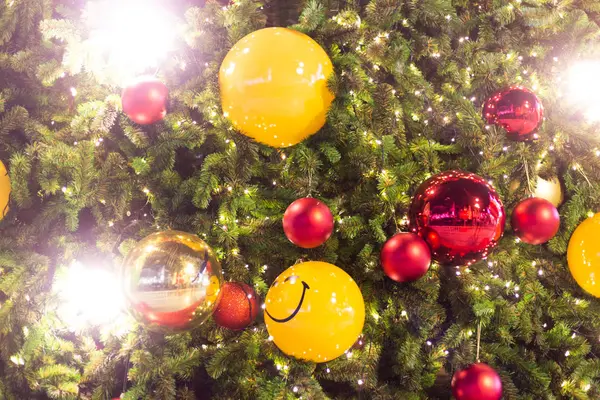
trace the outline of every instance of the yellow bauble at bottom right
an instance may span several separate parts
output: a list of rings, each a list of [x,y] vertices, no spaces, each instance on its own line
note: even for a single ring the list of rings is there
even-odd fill
[[[330,361],[340,356],[355,343],[361,333],[365,317],[365,308],[361,291],[353,279],[344,271],[333,264],[311,261],[297,264],[288,268],[275,279],[267,294],[265,302],[265,321],[268,331],[277,347],[286,354],[298,358],[319,363]]]
[[[596,297],[600,297],[600,212],[584,221],[577,227],[570,239],[567,252],[568,266],[573,277],[582,289]]]

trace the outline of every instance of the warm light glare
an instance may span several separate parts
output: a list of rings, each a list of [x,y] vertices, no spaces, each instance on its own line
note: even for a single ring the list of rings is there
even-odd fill
[[[97,266],[85,265],[75,260],[64,274],[58,277],[55,286],[60,303],[58,307],[58,313],[61,320],[73,330],[81,329],[87,326],[105,325],[115,321],[122,313],[124,301],[119,281],[115,273],[109,268]]]
[[[582,61],[572,66],[569,71],[567,92],[569,101],[574,105],[580,107],[588,121],[593,122],[600,120],[600,76],[597,71],[600,71],[600,61]]]
[[[175,21],[169,12],[159,5],[158,1],[148,0],[103,0],[90,2],[86,6],[83,17],[90,29],[87,43],[90,47],[94,72],[122,84],[144,72],[149,68],[156,68],[159,64],[173,48],[176,31]]]

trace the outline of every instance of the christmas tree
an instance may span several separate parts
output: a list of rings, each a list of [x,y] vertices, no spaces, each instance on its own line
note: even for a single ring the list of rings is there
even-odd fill
[[[600,399],[600,303],[592,269],[598,266],[599,238],[589,233],[600,207],[600,53],[600,4],[594,0],[410,0],[267,2],[240,0],[230,4],[111,0],[82,1],[6,0],[0,6],[0,158],[9,173],[0,183],[3,211],[0,245],[0,399],[10,399],[450,399],[452,377],[480,360],[500,375],[503,399]],[[225,98],[222,63],[237,41],[265,27],[284,27],[307,35],[331,62],[332,73],[311,78],[322,83],[324,122],[289,146],[273,147],[253,139],[224,103],[254,107],[249,96]],[[359,337],[345,328],[337,332],[355,343],[324,363],[293,357],[266,327],[278,318],[260,310],[269,291],[298,275],[281,273],[308,260],[332,264],[345,271],[358,286],[364,302],[364,326]],[[158,314],[128,304],[121,280],[138,260],[133,250],[147,235],[168,231],[186,232],[178,235],[198,244],[186,279],[204,286],[204,307]],[[459,208],[453,199],[465,186],[455,186],[437,207],[417,204],[447,171],[461,170],[495,201],[496,215],[485,215],[476,204]],[[323,231],[314,246],[281,226],[285,211],[294,201],[309,197],[319,207]],[[393,246],[420,246],[419,273],[407,277],[381,268],[383,245],[400,232],[420,233],[420,237],[396,237]],[[536,212],[556,221],[550,203],[520,203],[533,196],[549,200],[559,210],[560,228],[530,222]],[[447,242],[459,242],[464,232],[475,232],[479,244],[468,243],[448,260]],[[285,62],[303,50],[292,46],[283,58],[273,46],[273,57],[262,57],[259,64]],[[216,305],[226,309],[189,329],[173,320],[211,315]],[[273,111],[301,113],[276,99],[262,117]],[[170,329],[156,330],[145,318],[163,321]],[[292,90],[277,95],[300,100],[302,93]],[[577,276],[575,260],[581,260],[586,277]],[[293,331],[283,339],[294,342],[303,336]],[[150,291],[157,282],[140,273]],[[313,264],[315,275],[333,267]],[[180,288],[180,276],[168,284]]]

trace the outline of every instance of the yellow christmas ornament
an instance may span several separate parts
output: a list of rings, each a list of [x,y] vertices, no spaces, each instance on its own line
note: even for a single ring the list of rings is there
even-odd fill
[[[288,355],[319,363],[337,358],[355,343],[362,330],[365,317],[365,308],[361,291],[355,282],[345,271],[330,263],[310,261],[294,265],[278,276],[267,293],[265,304],[265,321],[268,331],[277,347]]]
[[[575,230],[569,242],[567,253],[568,266],[573,277],[581,288],[596,297],[600,297],[600,212],[585,220]]]
[[[0,220],[5,217],[9,210],[9,204],[11,189],[11,184],[7,169],[4,164],[0,160]]]
[[[219,74],[219,79],[223,112],[231,121],[236,128],[249,137],[273,147],[288,147],[296,144],[318,131],[325,124],[326,114],[334,97],[327,86],[327,80],[333,71],[332,63],[325,51],[313,39],[302,33],[287,28],[266,28],[254,32],[239,40],[228,53],[222,63]]]

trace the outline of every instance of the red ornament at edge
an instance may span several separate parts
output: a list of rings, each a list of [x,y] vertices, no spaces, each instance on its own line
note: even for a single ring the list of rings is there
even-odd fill
[[[383,247],[380,256],[382,266],[385,274],[391,279],[398,282],[405,282],[417,280],[426,274],[430,266],[431,260],[431,252],[426,242],[417,235],[412,233],[398,233],[388,240]]]
[[[482,363],[475,363],[467,368],[457,371],[454,375],[451,382],[453,396],[458,400],[499,400],[502,396],[502,382],[497,372],[492,368],[486,364]]]
[[[560,226],[560,216],[558,211],[554,205],[545,199],[539,198],[530,198],[519,202],[513,211],[511,222],[512,227],[516,234],[523,242],[534,245],[542,244],[548,241],[554,237],[558,231]]]
[[[259,310],[259,306],[258,297],[253,288],[245,283],[233,282],[227,282],[223,285],[221,298],[213,314],[213,319],[219,326],[234,330],[240,330],[245,328],[255,320]]]
[[[163,119],[166,115],[167,111],[168,89],[165,84],[154,77],[146,77],[139,78],[123,89],[121,97],[123,111],[133,122],[144,125],[153,124]]]
[[[300,247],[305,248],[313,248],[319,246],[329,239],[333,231],[334,225],[333,215],[327,206],[322,202],[314,198],[307,197],[296,200],[287,207],[283,217],[283,228],[286,236],[291,242]]]

